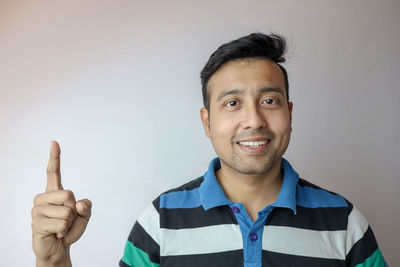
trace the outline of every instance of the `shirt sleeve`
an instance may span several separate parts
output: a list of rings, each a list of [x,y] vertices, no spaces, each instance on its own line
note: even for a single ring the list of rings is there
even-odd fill
[[[138,218],[133,227],[126,242],[123,256],[119,263],[119,267],[156,267],[160,266],[160,257],[159,234],[160,230],[159,215],[158,209],[156,207],[157,199],[154,202],[149,204]]]
[[[372,230],[364,215],[354,206],[350,203],[349,207],[351,210],[348,218],[348,222],[346,242],[346,266],[353,267],[353,266],[360,267],[384,267],[388,266],[378,246],[376,239]]]

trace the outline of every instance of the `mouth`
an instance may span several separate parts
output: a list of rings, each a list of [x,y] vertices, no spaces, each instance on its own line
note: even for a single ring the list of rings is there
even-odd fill
[[[237,143],[242,150],[249,153],[262,153],[266,151],[271,140],[269,139],[265,139],[261,140],[246,140],[237,142]]]

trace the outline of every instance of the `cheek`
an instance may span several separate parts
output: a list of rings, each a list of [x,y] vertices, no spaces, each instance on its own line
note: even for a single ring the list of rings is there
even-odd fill
[[[293,130],[292,129],[290,121],[290,117],[285,115],[281,115],[283,116],[278,116],[274,118],[274,119],[270,121],[270,129],[277,134],[282,134],[289,133]]]
[[[210,119],[210,133],[212,138],[221,140],[222,139],[227,139],[230,141],[233,135],[235,127],[233,122],[232,124],[232,120],[219,117],[217,118],[215,117]]]

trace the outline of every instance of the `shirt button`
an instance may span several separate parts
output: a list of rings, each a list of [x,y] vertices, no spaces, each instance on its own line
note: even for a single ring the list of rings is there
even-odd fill
[[[232,210],[234,213],[239,213],[240,211],[238,207],[234,206],[233,205]]]
[[[256,241],[258,238],[257,234],[253,233],[252,234],[251,233],[249,237],[251,241]]]

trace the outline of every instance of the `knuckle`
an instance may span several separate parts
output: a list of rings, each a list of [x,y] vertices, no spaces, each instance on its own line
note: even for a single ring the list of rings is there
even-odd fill
[[[63,190],[63,191],[67,200],[68,199],[74,198],[74,195],[72,191],[70,190]]]
[[[64,214],[65,218],[70,219],[73,215],[73,210],[71,208],[67,207],[66,208],[64,211],[66,213]]]
[[[64,220],[61,220],[60,223],[60,228],[62,231],[67,229],[68,227],[68,221]]]
[[[39,228],[40,223],[39,219],[35,218],[33,218],[31,222],[31,227],[33,231],[33,233],[37,232],[38,226]]]
[[[35,206],[39,201],[42,196],[42,194],[38,194],[34,197],[33,202]]]
[[[31,211],[31,217],[33,218],[38,217],[39,212],[38,209],[39,209],[38,206],[34,206]]]
[[[50,164],[46,169],[47,176],[48,175],[54,174],[58,174],[62,173],[60,171],[60,169],[53,167],[55,166],[50,166]]]

